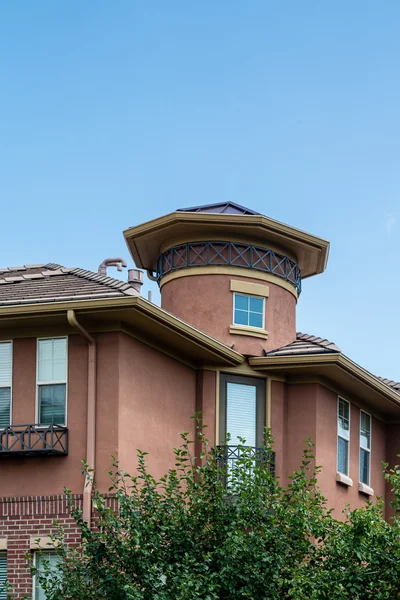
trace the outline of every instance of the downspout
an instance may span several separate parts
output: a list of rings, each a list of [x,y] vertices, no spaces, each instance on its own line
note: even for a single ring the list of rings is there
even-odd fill
[[[83,491],[83,517],[90,528],[91,520],[91,500],[93,483],[93,479],[95,471],[96,427],[96,398],[97,360],[96,343],[94,339],[83,327],[77,320],[74,310],[68,310],[67,315],[68,323],[84,337],[88,343],[88,374],[87,407],[87,436],[86,459],[88,466],[92,471],[86,476]]]

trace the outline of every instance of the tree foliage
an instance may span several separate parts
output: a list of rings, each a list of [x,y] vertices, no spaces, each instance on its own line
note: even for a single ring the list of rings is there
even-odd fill
[[[71,599],[88,600],[273,600],[285,599],[306,600],[393,600],[400,597],[400,521],[396,516],[390,524],[382,518],[383,502],[368,503],[364,508],[347,512],[344,521],[335,520],[317,486],[319,468],[313,466],[312,445],[307,443],[300,468],[292,476],[288,485],[283,488],[262,460],[256,464],[244,441],[234,469],[227,469],[218,458],[225,451],[211,449],[200,426],[199,434],[202,439],[202,454],[195,461],[187,435],[182,433],[182,446],[174,449],[176,466],[157,482],[148,471],[145,453],[139,451],[137,475],[131,476],[121,471],[117,462],[110,473],[112,484],[110,490],[118,500],[119,508],[117,512],[111,508],[105,496],[96,490],[93,502],[98,515],[97,528],[88,529],[80,510],[72,509],[84,543],[78,548],[70,548],[64,542],[62,528],[55,538],[61,559],[61,577],[46,570],[38,576],[49,600]],[[400,496],[400,470],[396,468],[385,475],[395,491],[395,504]],[[272,452],[271,438],[266,433],[265,457]]]

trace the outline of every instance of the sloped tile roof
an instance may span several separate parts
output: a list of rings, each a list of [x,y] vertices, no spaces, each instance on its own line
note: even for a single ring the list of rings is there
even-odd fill
[[[312,354],[319,354],[340,353],[341,351],[339,347],[335,344],[327,339],[299,332],[297,332],[295,341],[285,346],[269,352],[265,352],[265,356],[302,356]],[[398,382],[377,376],[377,379],[396,392],[400,394],[400,382]]]
[[[129,283],[80,268],[66,268],[56,263],[48,263],[0,268],[0,307],[13,305],[88,299],[119,297],[138,295],[138,293]]]
[[[398,382],[391,380],[386,379],[378,376],[377,378],[389,387],[400,394],[400,382]]]
[[[232,202],[221,202],[223,203],[218,203],[177,209],[177,212],[191,212],[214,213],[218,213],[220,214],[225,213],[229,214],[252,215],[257,215],[261,214],[253,210],[237,204]]]
[[[293,355],[322,354],[336,352],[340,352],[340,349],[332,342],[324,338],[297,332],[295,341],[287,345],[272,351],[264,353],[267,356],[286,356]]]

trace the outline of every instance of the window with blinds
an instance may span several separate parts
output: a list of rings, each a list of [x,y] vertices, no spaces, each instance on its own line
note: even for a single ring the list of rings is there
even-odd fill
[[[53,552],[35,552],[35,566],[38,571],[43,573],[45,564],[48,564],[50,568],[52,574],[59,572],[59,565],[61,561],[61,557]],[[40,584],[39,579],[36,575],[34,578],[34,600],[46,600],[46,596],[45,592]]]
[[[243,438],[247,446],[257,447],[263,445],[265,422],[265,404],[266,392],[264,379],[221,374],[220,403],[220,422],[219,433],[220,443],[225,443],[227,433],[231,434],[229,444],[233,446],[242,444],[238,438]]]
[[[245,439],[247,445],[252,446],[256,446],[256,386],[227,382],[227,431],[231,436],[230,444],[237,445],[241,443],[239,438]]]
[[[7,553],[2,551],[1,553],[0,551],[0,600],[7,600],[7,594],[5,588],[4,590],[4,585],[7,579]]]
[[[11,340],[6,342],[0,342],[0,428],[6,427],[11,424],[11,397],[12,375],[12,344]]]
[[[47,425],[51,424],[66,425],[66,396],[67,374],[67,337],[62,338],[53,338],[39,339],[37,347],[37,386],[38,408],[38,420],[39,424]]]
[[[360,413],[360,447],[359,466],[360,472],[359,474],[360,482],[370,486],[370,468],[371,446],[371,416],[367,413],[361,410]]]
[[[338,432],[337,453],[337,471],[345,475],[349,476],[349,458],[350,436],[350,406],[349,402],[341,398],[338,398],[338,421],[337,428]]]

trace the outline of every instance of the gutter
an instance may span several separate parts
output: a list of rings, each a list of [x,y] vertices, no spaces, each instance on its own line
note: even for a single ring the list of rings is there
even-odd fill
[[[70,326],[77,330],[80,335],[88,342],[88,379],[87,402],[87,436],[86,461],[90,472],[86,475],[83,492],[83,517],[90,528],[91,522],[91,513],[92,503],[91,501],[96,459],[95,453],[96,451],[96,400],[97,370],[97,352],[96,343],[94,339],[80,323],[76,319],[75,311],[71,309],[67,311],[67,319]]]

